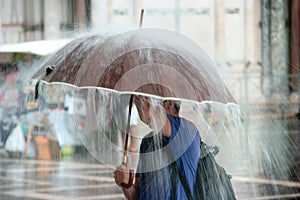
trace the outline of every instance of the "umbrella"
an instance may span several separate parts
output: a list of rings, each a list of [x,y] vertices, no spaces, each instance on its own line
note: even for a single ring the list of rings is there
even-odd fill
[[[193,100],[201,102],[204,101],[213,101],[223,103],[236,103],[220,76],[214,64],[204,50],[192,41],[184,36],[178,33],[166,30],[144,28],[109,36],[95,35],[79,38],[71,42],[55,54],[40,70],[35,77],[47,82],[61,82],[71,84],[80,87],[92,86],[113,89],[119,91],[134,91],[166,97],[173,97]],[[43,73],[47,71],[52,73]]]
[[[104,114],[118,103],[109,104],[114,98],[127,95],[127,103],[132,93],[148,95],[158,98],[173,98],[195,102],[216,102],[221,105],[237,104],[235,100],[229,91],[219,74],[214,64],[204,49],[182,34],[168,30],[147,28],[142,28],[112,35],[105,35],[97,34],[82,37],[74,40],[61,49],[44,64],[33,77],[39,80],[37,86],[37,91],[39,95],[43,93],[43,88],[48,84],[61,84],[72,88],[72,92],[78,94],[78,90],[85,94],[90,111],[94,113],[93,117],[89,116],[87,123],[94,123],[99,125],[96,129],[103,128],[106,121],[113,121],[113,117],[107,114],[103,117]],[[85,135],[82,139],[98,159],[104,159],[104,163],[114,163],[112,156],[103,151],[117,146],[110,147],[102,144],[101,149],[99,149],[100,144],[90,145],[100,138],[94,138],[89,141]],[[125,153],[126,149],[127,144],[125,144]],[[97,99],[92,102],[91,99]],[[111,141],[115,138],[109,138]]]

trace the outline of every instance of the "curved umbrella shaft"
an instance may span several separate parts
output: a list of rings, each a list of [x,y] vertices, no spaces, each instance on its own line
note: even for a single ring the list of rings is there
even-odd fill
[[[127,157],[128,141],[130,129],[130,125],[131,113],[133,101],[133,95],[130,96],[129,105],[129,109],[127,121],[127,124],[125,136],[124,149],[124,154],[122,164],[126,164],[127,162]]]

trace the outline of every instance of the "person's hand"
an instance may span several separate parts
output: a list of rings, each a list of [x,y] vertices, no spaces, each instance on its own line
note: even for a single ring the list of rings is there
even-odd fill
[[[127,165],[121,164],[123,165],[118,166],[114,172],[114,176],[115,182],[116,184],[122,187],[129,182],[130,176],[129,169],[128,165]]]
[[[125,164],[121,164],[123,165],[118,166],[114,172],[115,183],[122,188],[122,190],[127,200],[128,199],[132,199],[130,200],[138,199],[139,191],[139,190],[133,183],[134,176],[134,172],[133,170],[129,170],[129,166],[128,162]],[[137,183],[138,184],[139,182],[139,178]]]

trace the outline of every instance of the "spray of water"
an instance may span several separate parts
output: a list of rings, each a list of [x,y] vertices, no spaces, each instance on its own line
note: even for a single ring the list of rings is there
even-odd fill
[[[54,138],[63,149],[65,143],[84,147],[97,161],[112,169],[121,164],[124,148],[124,140],[127,120],[124,113],[132,92],[126,92],[123,86],[130,83],[133,92],[147,81],[163,85],[170,89],[175,95],[170,99],[181,101],[180,116],[192,122],[198,129],[202,140],[208,144],[220,147],[220,151],[216,158],[219,163],[232,175],[234,188],[238,196],[242,198],[272,194],[281,194],[289,189],[283,188],[294,172],[291,168],[296,165],[293,158],[296,153],[294,142],[287,135],[285,121],[272,119],[250,120],[245,118],[243,110],[237,104],[218,102],[223,93],[218,93],[223,86],[218,84],[218,77],[213,76],[216,70],[212,62],[203,50],[195,51],[200,48],[185,38],[177,41],[177,34],[166,32],[159,36],[154,33],[144,37],[155,38],[155,42],[138,37],[131,42],[127,43],[131,33],[128,34],[128,38],[117,38],[120,36],[114,36],[106,40],[108,36],[98,37],[84,37],[70,44],[53,57],[28,66],[20,66],[18,79],[20,83],[17,90],[23,90],[25,86],[30,85],[34,87],[36,82],[31,79],[36,74],[43,74],[46,65],[53,63],[62,68],[60,83],[50,83],[41,81],[38,88],[39,98],[44,100],[45,104],[36,108],[39,113],[47,113],[48,117],[54,113],[54,109],[49,109],[52,104],[60,104],[64,106],[62,120],[54,117],[47,122],[52,131]],[[148,165],[141,172],[150,172],[163,168],[182,155],[188,147],[192,138],[187,138],[186,142],[178,146],[174,159],[166,159],[167,148],[157,149],[149,153],[128,152],[131,168],[137,170],[138,159],[145,160]],[[135,92],[134,94],[147,96],[153,106],[150,110],[151,122],[150,126],[139,120],[137,138],[139,146],[143,138],[150,137],[149,133],[159,135],[162,128],[164,111],[159,103],[166,99],[166,97],[142,92]],[[200,72],[204,78],[211,80],[211,82],[199,81],[197,87],[204,87],[208,84],[215,84],[216,90],[209,90],[212,100],[206,101],[197,101],[198,91],[192,90],[196,87],[190,83],[185,77],[193,77],[193,71],[183,71],[179,74],[167,60],[174,59],[180,63],[198,66],[201,60],[207,66],[206,70]],[[93,87],[83,84],[84,81],[98,80],[104,72],[109,70],[108,80],[114,79],[114,75],[122,75],[116,83],[116,88]],[[162,42],[165,38],[169,38],[159,50],[167,50],[169,57],[164,57],[159,54],[154,54],[151,48]],[[124,66],[135,63],[135,67],[122,74],[122,69],[114,67],[120,65]],[[102,57],[96,64],[100,66],[98,70],[88,70],[94,66],[96,55],[101,53]],[[124,61],[124,57],[132,55],[148,62],[139,62],[133,59]],[[27,102],[35,102],[34,95],[27,92],[25,98]],[[34,111],[25,109],[20,119],[26,119],[29,113]],[[104,43],[111,48],[103,49],[96,46]],[[144,50],[137,45],[142,42],[148,50]],[[188,99],[181,96],[192,94],[192,98]],[[295,187],[300,187],[295,182],[288,182]],[[79,87],[69,84],[72,77],[74,84],[82,87]],[[178,50],[187,46],[187,51],[183,52]],[[117,54],[111,54],[114,49],[118,49]],[[161,142],[161,137],[156,137],[157,143]],[[164,79],[172,79],[171,85]],[[123,48],[116,48],[117,43]],[[166,60],[162,64],[156,62]],[[261,113],[253,113],[254,117]],[[175,49],[168,47],[175,45]],[[84,66],[80,69],[80,63]],[[149,67],[153,67],[151,71],[149,71]],[[8,89],[2,86],[2,90]],[[68,63],[72,63],[71,68]]]

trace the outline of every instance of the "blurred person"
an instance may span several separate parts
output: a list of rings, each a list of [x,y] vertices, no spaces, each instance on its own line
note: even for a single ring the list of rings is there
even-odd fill
[[[19,91],[17,85],[16,86],[18,73],[17,71],[13,71],[9,73],[8,73],[5,78],[5,82],[1,88],[2,92],[0,92],[1,93],[0,96],[2,96],[0,99],[0,105],[4,107],[19,107]]]
[[[18,117],[16,115],[16,110],[18,110],[14,107],[6,107],[8,108],[4,108],[1,115],[0,124],[0,134],[1,140],[0,145],[3,146],[5,145],[6,141],[11,133],[12,133],[13,129],[17,126],[18,121]]]
[[[72,133],[69,132],[65,122],[66,122],[66,116],[67,114],[62,103],[57,103],[59,104],[50,105],[52,106],[52,110],[49,112],[48,117],[49,122],[53,132],[54,133],[57,140],[60,148],[67,146],[74,145],[74,140],[72,136]]]
[[[200,154],[200,144],[201,140],[200,135],[195,125],[191,122],[179,116],[180,106],[180,101],[167,100],[162,102],[162,105],[153,105],[148,97],[139,96],[135,96],[135,103],[141,120],[154,130],[143,138],[140,147],[140,155],[135,179],[133,183],[128,183],[129,179],[129,164],[118,166],[114,173],[115,182],[122,188],[124,194],[127,199],[188,199],[193,199],[194,187],[196,179],[196,173],[197,165]],[[188,187],[189,193],[188,195],[179,177],[178,169],[185,177],[187,181],[184,185]],[[168,152],[159,157],[154,153],[166,147],[170,147]],[[145,153],[150,154],[150,156],[144,156]],[[164,163],[172,163],[165,165],[160,165]],[[149,166],[153,166],[152,170]]]

